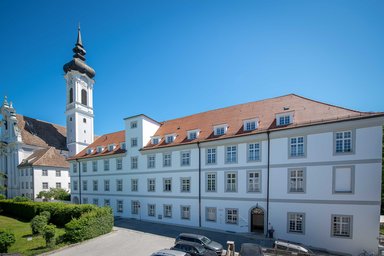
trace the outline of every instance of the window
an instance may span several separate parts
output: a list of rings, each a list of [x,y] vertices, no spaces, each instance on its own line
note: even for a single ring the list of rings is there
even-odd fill
[[[82,170],[83,172],[87,172],[87,162],[82,162]]]
[[[237,161],[237,146],[226,146],[226,163],[236,163]]]
[[[354,193],[354,172],[354,166],[338,166],[333,168],[333,193],[346,193],[346,194],[350,193]]]
[[[73,181],[73,190],[76,191],[78,190],[78,181]]]
[[[116,169],[118,170],[122,170],[122,158],[116,158]]]
[[[104,206],[108,206],[109,208],[110,204],[110,199],[104,199]]]
[[[97,206],[99,205],[99,200],[96,198],[93,199],[93,204]]]
[[[148,192],[155,192],[156,187],[155,186],[155,179],[153,178],[149,179],[147,181]]]
[[[121,191],[119,192],[123,191],[123,180],[121,179],[117,179],[116,182],[116,191]]]
[[[113,151],[115,147],[115,146],[116,145],[112,144],[108,146],[108,151]]]
[[[98,168],[98,166],[97,161],[92,161],[92,168],[93,172],[97,172]]]
[[[137,169],[138,167],[138,157],[137,156],[135,157],[131,157],[131,169]]]
[[[138,191],[138,179],[131,179],[131,191],[136,192]]]
[[[250,143],[252,144],[248,144],[248,161],[259,161],[260,159],[260,143]]]
[[[88,148],[87,150],[87,154],[91,154],[93,150],[91,149],[93,148]]]
[[[98,191],[98,180],[93,180],[93,191]]]
[[[21,182],[21,188],[24,189],[24,182]]]
[[[160,138],[158,137],[154,137],[150,140],[152,140],[152,144],[155,145],[159,144]]]
[[[83,204],[88,204],[88,198],[84,197],[83,200]]]
[[[170,135],[166,136],[166,143],[169,144],[167,143],[172,143],[174,140],[174,135]]]
[[[172,179],[170,178],[164,178],[163,181],[163,191],[166,192],[171,192],[172,190]]]
[[[352,224],[353,218],[352,216],[342,215],[332,215],[332,231],[331,229],[332,236],[337,237],[351,238],[352,236]]]
[[[109,159],[104,159],[104,171],[109,171]]]
[[[289,171],[288,169],[289,175],[289,192],[305,192],[305,178],[304,169],[290,169]]]
[[[260,192],[261,188],[261,171],[249,171],[248,174],[248,181],[247,185],[248,189],[248,192]]]
[[[72,103],[73,101],[73,88],[70,88],[69,91],[69,103]]]
[[[164,153],[163,156],[163,166],[166,167],[170,167],[171,165],[171,153]]]
[[[336,132],[335,135],[335,152],[338,153],[348,153],[353,152],[352,133],[352,131],[343,131],[341,132]]]
[[[304,233],[304,229],[305,217],[304,213],[288,213],[288,232],[295,233],[299,233],[303,234]]]
[[[207,184],[207,192],[216,192],[216,186],[217,188],[216,181],[217,183],[216,178],[216,173],[208,173],[206,174]]]
[[[172,216],[172,205],[164,205],[164,217],[169,218],[173,217]]]
[[[216,148],[208,148],[207,151],[207,164],[216,164]]]
[[[131,138],[131,147],[137,147],[138,143],[138,139],[136,138]]]
[[[140,202],[138,201],[131,201],[131,213],[136,215],[139,214],[140,204]]]
[[[60,170],[56,170],[56,177],[61,177],[61,171]]]
[[[29,189],[29,183],[27,182],[25,182],[25,188],[28,189]],[[61,186],[61,183],[60,184]]]
[[[148,216],[152,216],[152,217],[156,215],[156,205],[154,204],[148,204]]]
[[[43,190],[44,189],[48,189],[48,182],[43,182],[42,185]]]
[[[197,138],[200,132],[200,130],[191,130],[193,131],[189,131],[187,132],[188,140],[193,140]]]
[[[117,212],[122,213],[123,211],[123,200],[117,200]]]
[[[276,115],[276,122],[277,126],[282,126],[287,125],[292,123],[293,117],[293,113],[282,113],[284,114],[280,114]]]
[[[83,190],[86,191],[87,191],[87,184],[88,184],[87,180],[85,180],[81,183],[84,183],[82,184],[83,186]]]
[[[181,192],[190,192],[190,178],[181,178]]]
[[[214,135],[217,136],[218,136],[226,134],[228,126],[225,124],[221,125],[214,126]]]
[[[226,209],[226,223],[229,224],[237,224],[238,218],[238,209],[234,209],[230,208],[232,209]]]
[[[301,157],[305,156],[304,139],[305,138],[301,136],[299,137],[293,137],[289,139],[289,153],[290,157]]]
[[[97,153],[101,153],[103,150],[104,149],[100,146],[98,146],[97,149]]]
[[[190,206],[181,206],[181,219],[190,219]]]
[[[217,211],[215,207],[207,207],[206,210],[206,220],[209,221],[216,221],[216,219]]]
[[[42,171],[42,176],[48,176],[48,170],[44,169]]]
[[[126,145],[123,141],[121,144],[120,142],[120,148],[124,150],[126,149]]]
[[[110,191],[110,181],[108,180],[104,180],[104,191]]]
[[[226,192],[236,192],[237,190],[237,180],[236,173],[232,172],[228,172],[230,173],[226,173]]]
[[[61,188],[61,182],[56,182],[56,188]]]
[[[77,173],[77,167],[76,163],[73,163],[72,165],[73,173]]]
[[[256,119],[251,119],[253,120],[248,120],[244,121],[244,131],[251,131],[257,129],[258,125],[258,120]]]
[[[183,151],[179,154],[181,154],[181,166],[189,166],[190,164],[190,152],[188,151]]]
[[[81,92],[81,102],[83,105],[87,105],[87,94],[86,90],[82,89]]]
[[[130,128],[132,129],[137,128],[137,121],[131,121],[130,124]]]
[[[148,155],[147,158],[147,167],[150,168],[155,168],[155,155]]]
[[[86,123],[86,118],[83,118],[83,123]]]
[[[33,182],[30,182],[30,189],[33,189]],[[69,188],[71,187],[69,186],[68,186]]]

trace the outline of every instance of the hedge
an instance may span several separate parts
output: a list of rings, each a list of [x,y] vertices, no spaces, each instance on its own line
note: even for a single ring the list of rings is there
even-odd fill
[[[66,232],[65,237],[66,240],[72,242],[78,242],[92,238],[104,234],[109,233],[112,229],[114,220],[112,213],[112,209],[108,207],[102,207],[84,214],[78,219],[74,219],[65,225]]]

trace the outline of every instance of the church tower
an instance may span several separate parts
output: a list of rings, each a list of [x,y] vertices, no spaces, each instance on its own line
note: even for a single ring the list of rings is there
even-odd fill
[[[67,145],[70,157],[78,153],[94,141],[94,125],[93,102],[93,89],[95,72],[96,71],[85,63],[85,56],[86,52],[83,47],[80,28],[79,26],[78,31],[77,41],[73,50],[74,54],[72,60],[63,66],[65,74],[66,84],[66,111]]]

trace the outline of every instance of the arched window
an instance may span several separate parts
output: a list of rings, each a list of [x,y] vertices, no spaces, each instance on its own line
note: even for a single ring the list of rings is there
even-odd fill
[[[87,94],[86,90],[82,89],[81,94],[81,102],[83,105],[87,105]]]
[[[69,103],[72,103],[73,101],[73,88],[70,88],[69,93]]]

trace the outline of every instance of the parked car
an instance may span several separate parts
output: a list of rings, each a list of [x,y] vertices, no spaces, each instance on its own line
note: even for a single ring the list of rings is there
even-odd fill
[[[274,243],[274,248],[275,252],[284,255],[296,255],[303,256],[316,255],[309,249],[304,247],[304,246],[297,244],[284,241],[282,241],[276,240]]]
[[[191,256],[190,254],[183,252],[180,251],[167,249],[163,249],[163,250],[158,251],[150,255],[153,256]]]
[[[216,252],[209,250],[207,250],[204,246],[199,243],[192,242],[186,241],[182,241],[182,240],[178,242],[177,242],[174,247],[170,248],[173,250],[177,250],[189,253],[192,256],[216,256]]]
[[[206,237],[202,235],[187,233],[182,233],[178,235],[175,241],[175,244],[180,241],[186,241],[198,243],[205,247],[207,249],[216,252],[217,255],[221,255],[223,250],[223,246],[220,243],[213,241]]]
[[[240,253],[239,251],[239,256],[263,256],[264,254],[260,245],[252,243],[243,243],[241,246]]]

